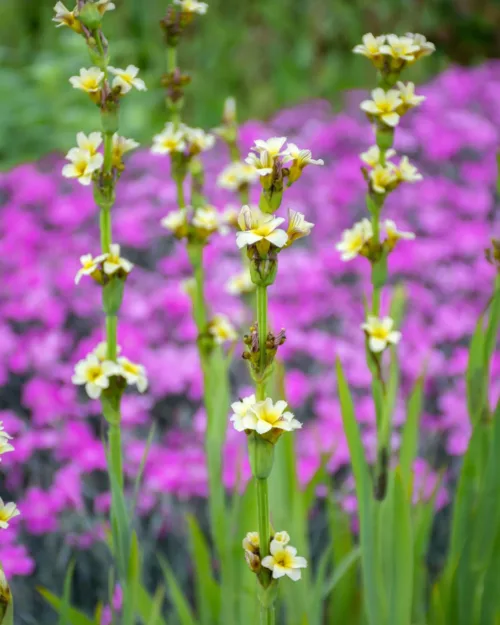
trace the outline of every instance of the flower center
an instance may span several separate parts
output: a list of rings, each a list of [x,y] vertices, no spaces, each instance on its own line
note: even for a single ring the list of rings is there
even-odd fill
[[[87,161],[83,161],[76,162],[74,165],[77,172],[78,176],[82,176],[86,174],[87,167],[88,165]]]
[[[83,264],[83,268],[84,270],[88,270],[93,268],[95,264],[93,259],[92,259],[85,261]]]
[[[370,331],[371,336],[374,338],[380,339],[382,340],[386,340],[388,335],[389,334],[387,330],[380,326],[375,328]]]
[[[273,556],[276,563],[280,566],[284,568],[291,568],[292,564],[292,558],[290,554],[286,551],[282,551]]]
[[[86,91],[97,91],[99,87],[97,80],[93,77],[89,77],[82,80],[82,85]]]
[[[102,374],[102,369],[100,365],[94,365],[96,366],[89,367],[87,371],[87,378],[89,382],[95,382]]]
[[[127,361],[124,365],[123,363],[123,369],[128,373],[132,373],[130,374],[136,375],[140,372],[138,366],[132,363],[128,362]]]
[[[348,246],[350,251],[355,251],[360,249],[363,245],[363,238],[361,234],[355,234],[350,241]]]

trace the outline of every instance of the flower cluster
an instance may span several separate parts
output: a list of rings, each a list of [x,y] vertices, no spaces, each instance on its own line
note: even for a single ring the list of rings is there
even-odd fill
[[[372,61],[376,68],[380,70],[385,74],[389,74],[401,71],[405,66],[413,64],[422,57],[432,54],[435,50],[434,44],[428,41],[424,36],[419,34],[407,33],[403,36],[399,36],[392,34],[387,35],[375,36],[370,32],[362,37],[363,43],[355,46],[353,51],[366,57]]]
[[[98,399],[101,395],[102,391],[110,387],[111,378],[115,378],[120,386],[135,386],[141,394],[147,390],[148,382],[144,366],[134,362],[123,356],[119,356],[116,362],[107,359],[107,346],[106,342],[101,342],[94,350],[76,364],[72,382],[76,385],[84,385],[88,396],[93,399]]]
[[[88,186],[92,181],[100,172],[104,162],[104,158],[102,153],[98,151],[102,143],[102,132],[92,132],[87,136],[84,132],[79,132],[76,137],[77,141],[77,147],[71,148],[66,155],[66,159],[71,161],[62,168],[62,175],[67,178],[73,178],[83,185]],[[112,139],[112,169],[119,175],[124,169],[123,156],[128,152],[138,147],[138,143],[132,139],[125,138],[114,133]]]
[[[369,259],[374,257],[379,254],[381,248],[387,252],[392,251],[399,240],[413,240],[416,236],[411,232],[400,231],[393,220],[384,220],[382,223],[382,230],[386,236],[384,240],[378,243],[374,242],[372,224],[369,219],[365,218],[358,222],[351,228],[343,231],[342,236],[342,240],[336,245],[336,249],[341,253],[341,260],[348,261],[353,259],[359,255]]]
[[[90,254],[81,255],[80,259],[81,267],[78,271],[75,277],[75,284],[78,284],[83,276],[90,276],[100,284],[105,284],[113,277],[117,277],[123,280],[126,278],[133,268],[133,263],[120,256],[120,244],[111,244],[109,253],[105,253],[94,257]]]
[[[217,183],[219,187],[231,191],[240,191],[248,187],[259,179],[259,172],[254,165],[243,162],[236,161],[226,166],[219,175],[217,179]]]
[[[249,567],[254,573],[259,573],[262,567],[269,569],[272,573],[272,579],[278,579],[287,576],[294,581],[301,580],[301,568],[307,568],[307,560],[301,556],[297,556],[297,549],[289,545],[290,537],[286,531],[282,531],[272,534],[269,547],[270,553],[261,560],[260,553],[260,538],[258,532],[248,532],[242,542],[246,560]]]
[[[0,529],[6,529],[9,525],[9,521],[21,513],[14,502],[4,503],[0,497]],[[0,461],[3,454],[14,451],[14,448],[9,441],[13,439],[5,430],[2,422],[0,420]]]
[[[275,442],[283,432],[301,429],[302,425],[287,408],[287,402],[280,400],[275,403],[269,397],[262,401],[256,401],[255,395],[251,395],[231,404],[233,414],[230,419],[236,431],[245,431],[247,434],[254,431],[268,440]]]
[[[227,233],[228,229],[226,220],[223,214],[219,213],[215,207],[210,205],[206,205],[195,209],[187,207],[169,212],[169,214],[161,220],[161,225],[166,229],[173,233],[175,237],[179,239],[186,238],[189,240],[196,240],[203,243],[208,241],[209,237],[216,232],[223,235]]]
[[[393,128],[398,125],[401,117],[410,110],[418,106],[425,100],[425,96],[419,96],[415,94],[415,88],[414,84],[410,82],[406,84],[402,82],[397,82],[397,89],[393,89],[385,90],[379,87],[375,89],[371,92],[371,99],[365,100],[361,103],[360,107],[367,115],[371,121],[378,121],[384,125]]]
[[[151,153],[160,155],[177,153],[189,158],[210,149],[214,146],[215,138],[212,134],[206,132],[200,128],[192,128],[182,123],[176,124],[172,122],[167,122],[161,132],[153,137],[153,145],[151,149]]]

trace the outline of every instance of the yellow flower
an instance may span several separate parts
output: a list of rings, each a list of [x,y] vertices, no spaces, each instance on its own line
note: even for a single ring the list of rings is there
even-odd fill
[[[179,210],[170,212],[167,216],[162,219],[160,223],[165,228],[171,231],[176,237],[180,238],[186,235],[188,226],[187,215],[187,209],[181,209]]]
[[[307,562],[305,558],[296,555],[298,551],[294,547],[286,545],[273,539],[270,546],[270,555],[266,556],[262,561],[262,566],[271,570],[273,579],[277,579],[286,575],[295,582],[301,579],[301,568],[307,568]]]
[[[385,35],[379,36],[375,36],[371,33],[363,35],[362,39],[363,43],[355,46],[352,52],[363,55],[373,61],[377,65],[381,58],[381,53],[380,48],[385,42]]]
[[[408,110],[415,107],[419,106],[426,99],[425,96],[419,96],[415,94],[415,87],[414,83],[410,82],[406,83],[406,86],[403,82],[399,81],[397,85],[402,103],[400,107],[400,114],[402,114]]]
[[[243,272],[230,278],[226,284],[226,291],[232,295],[240,295],[245,293],[249,293],[255,290],[256,286],[251,279],[251,276],[249,270],[244,270]]]
[[[244,429],[254,430],[259,434],[265,434],[273,429],[277,429],[285,431],[291,431],[302,428],[302,424],[294,417],[293,413],[286,411],[287,405],[287,401],[279,400],[274,404],[271,398],[267,398],[264,400],[256,403],[252,406],[243,420]]]
[[[280,531],[280,532],[276,532],[273,537],[273,541],[274,541],[281,544],[282,545],[287,545],[290,541],[290,537],[287,531]]]
[[[208,4],[197,0],[173,0],[173,3],[179,6],[182,12],[189,13],[196,13],[202,15],[206,13],[208,8]]]
[[[237,402],[232,403],[231,406],[233,413],[230,419],[236,431],[244,431],[246,428],[246,419],[249,413],[249,412],[256,403],[256,398],[254,394],[246,397]]]
[[[58,1],[54,7],[54,10],[56,14],[51,20],[56,23],[56,27],[66,26],[78,33],[82,33],[82,28],[80,23],[76,16],[76,8],[70,12],[63,3],[63,2]]]
[[[191,128],[187,126],[183,126],[184,136],[185,139],[188,144],[189,153],[194,155],[212,148],[215,143],[215,137],[200,128]]]
[[[9,520],[21,514],[17,507],[15,503],[11,502],[5,504],[0,497],[0,528],[5,529],[9,526]]]
[[[284,158],[285,162],[292,160],[289,177],[288,176],[289,183],[295,182],[301,175],[304,168],[309,164],[318,165],[323,165],[325,162],[321,159],[313,159],[311,151],[304,149],[299,149],[297,145],[289,142],[284,153]]]
[[[221,219],[216,209],[209,205],[205,205],[204,207],[196,209],[192,221],[193,226],[201,231],[200,234],[206,236],[218,230],[222,233],[227,233],[227,226],[221,226]]]
[[[109,66],[108,67],[109,72],[115,75],[112,84],[113,89],[118,88],[121,94],[123,95],[129,92],[133,87],[140,91],[146,91],[147,89],[143,80],[137,77],[139,69],[133,65],[129,65],[126,69],[122,69]]]
[[[400,116],[396,111],[402,103],[399,90],[390,89],[386,92],[381,88],[376,88],[371,92],[372,100],[366,100],[362,102],[360,106],[362,110],[366,112],[370,117],[374,117],[380,119],[385,124],[391,127],[395,127],[399,122]]]
[[[420,181],[424,178],[418,171],[416,167],[412,164],[410,162],[407,156],[403,156],[400,161],[399,165],[392,165],[392,169],[397,180],[401,182],[411,182],[411,183]]]
[[[288,215],[289,221],[287,231],[288,240],[286,244],[287,247],[298,239],[309,235],[314,225],[312,222],[307,222],[303,214],[288,208]]]
[[[90,185],[92,178],[92,174],[102,166],[103,162],[103,156],[99,153],[92,155],[87,150],[83,150],[79,148],[72,148],[67,154],[65,158],[71,162],[65,165],[62,170],[62,175],[67,178],[76,178],[81,184],[86,186]]]
[[[8,434],[1,432],[2,436],[0,436],[0,456],[4,454],[9,452],[14,451],[14,447],[8,442],[8,438],[12,438],[10,436],[7,438]]]
[[[250,552],[255,554],[259,553],[260,543],[259,532],[248,532],[242,542],[243,549]]]
[[[112,158],[113,166],[118,168],[122,165],[123,155],[134,149],[136,149],[139,145],[139,143],[132,139],[127,138],[120,136],[115,132],[112,139]]]
[[[219,346],[226,342],[233,342],[238,339],[238,335],[236,331],[227,316],[222,314],[215,314],[209,325],[209,332],[214,338],[215,341]]]
[[[363,323],[361,327],[367,335],[368,339],[368,345],[371,351],[375,353],[382,352],[389,344],[396,345],[401,340],[401,332],[393,330],[394,321],[389,317],[380,318],[375,316],[368,316],[367,322]]]
[[[398,178],[396,174],[396,170],[393,164],[389,163],[387,166],[377,165],[370,171],[369,176],[373,191],[381,194],[386,193],[390,190],[391,186],[398,182]]]
[[[75,372],[72,378],[72,382],[77,385],[85,385],[85,389],[90,398],[95,399],[100,397],[102,390],[109,387],[109,378],[117,374],[117,367],[116,363],[106,360],[101,362],[94,353],[90,353],[85,359],[78,362],[75,367]]]
[[[106,254],[98,256],[94,258],[91,254],[87,254],[80,257],[80,262],[82,266],[75,276],[75,284],[78,284],[83,276],[92,276],[93,273],[100,269],[101,263],[107,258]]]
[[[254,140],[255,146],[251,150],[259,154],[266,153],[273,160],[279,156],[286,154],[286,150],[282,150],[282,148],[287,139],[284,137],[273,137],[267,140]]]
[[[92,352],[101,361],[107,360],[107,356],[108,350],[106,341],[101,341],[94,349]],[[118,345],[116,349],[116,353],[119,354],[121,353],[121,347]]]
[[[125,357],[119,357],[117,360],[118,365],[117,370],[117,375],[121,375],[126,381],[128,385],[135,385],[140,393],[147,391],[148,383],[145,367],[140,364],[134,363]]]
[[[102,136],[101,132],[92,132],[88,136],[82,132],[78,132],[76,136],[77,144],[79,149],[88,151],[92,157],[95,155],[102,142]]]
[[[365,163],[370,167],[373,168],[380,164],[380,159],[381,155],[379,147],[375,145],[370,148],[365,152],[360,155],[361,160]],[[385,152],[385,158],[387,159],[392,157],[396,153],[394,149],[390,149]]]
[[[126,274],[130,273],[133,268],[133,264],[129,261],[121,257],[120,256],[120,244],[111,244],[109,254],[104,255],[105,257],[103,267],[104,273],[108,275],[112,275],[121,270]]]
[[[259,154],[249,153],[245,160],[248,165],[252,166],[259,176],[263,177],[272,174],[274,162],[273,158],[268,154],[270,153],[264,151]]]
[[[426,37],[424,35],[411,33],[406,33],[405,37],[412,39],[415,46],[418,46],[418,50],[413,53],[414,59],[417,60],[422,57],[427,56],[435,52],[435,45],[431,42],[427,41]]]
[[[217,185],[222,188],[232,191],[238,191],[242,186],[251,184],[259,178],[259,174],[254,166],[243,162],[233,162],[226,166],[217,178]]]
[[[353,226],[353,228],[345,230],[342,234],[342,240],[336,245],[336,249],[341,252],[341,259],[344,261],[349,261],[356,257],[362,250],[365,245],[373,236],[372,224],[369,220],[365,218]]]
[[[116,7],[114,3],[112,1],[108,0],[96,0],[98,1],[94,1],[94,4],[98,10],[101,15],[108,11],[114,10]]]
[[[398,240],[411,240],[415,239],[415,234],[412,232],[399,231],[394,221],[392,220],[384,220],[383,226],[387,236],[387,239],[392,249]]]
[[[170,121],[165,126],[162,132],[153,137],[153,145],[150,152],[157,154],[166,154],[174,152],[183,152],[187,146],[184,137],[184,133],[181,129],[177,129]]]
[[[283,247],[286,243],[288,239],[287,233],[283,230],[277,227],[283,223],[284,218],[276,218],[269,214],[262,213],[259,208],[251,208],[248,206],[243,206],[238,217],[238,224],[241,229],[236,236],[237,245],[240,249],[246,246],[264,241],[279,248]]]
[[[102,82],[105,76],[103,71],[98,67],[93,66],[88,69],[82,68],[81,67],[79,76],[72,76],[69,80],[71,84],[74,88],[82,90],[90,94],[96,93],[100,90]]]
[[[420,50],[420,46],[415,44],[414,39],[406,36],[401,37],[391,34],[387,36],[387,43],[381,46],[380,51],[384,54],[389,56],[396,60],[400,64],[405,61],[408,62],[412,62],[415,60],[415,56]]]

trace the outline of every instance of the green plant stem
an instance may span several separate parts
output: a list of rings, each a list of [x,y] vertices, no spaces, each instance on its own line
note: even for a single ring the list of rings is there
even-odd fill
[[[256,292],[257,313],[258,331],[260,357],[259,380],[257,381],[256,388],[257,401],[263,401],[266,397],[266,386],[264,376],[265,376],[266,362],[266,343],[268,331],[267,324],[267,310],[268,306],[267,287],[258,284]]]
[[[112,168],[112,162],[113,140],[113,133],[109,132],[105,132],[103,141],[104,147],[104,152],[103,173],[110,176]]]
[[[179,209],[182,209],[186,207],[183,182],[184,182],[183,178],[179,177],[176,177],[175,182],[176,186],[177,198],[177,202]]]
[[[166,54],[167,73],[172,74],[177,68],[177,47],[172,46],[168,46]],[[180,123],[180,107],[181,103],[174,103],[167,95],[167,106],[170,112],[171,120],[176,128]]]
[[[109,426],[108,436],[110,461],[111,468],[121,490],[123,490],[124,485],[121,435],[121,431],[120,422],[110,423]]]
[[[261,606],[261,625],[275,625],[275,611],[274,606],[268,607]]]

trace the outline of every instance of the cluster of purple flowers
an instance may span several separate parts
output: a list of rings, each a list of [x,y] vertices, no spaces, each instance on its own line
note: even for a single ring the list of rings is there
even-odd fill
[[[98,251],[97,211],[88,189],[60,179],[61,162],[51,157],[39,164],[27,164],[0,175],[0,385],[0,419],[16,440],[15,450],[3,459],[4,488],[16,501],[22,513],[0,536],[1,559],[7,576],[31,574],[35,565],[23,544],[24,532],[37,535],[60,531],[65,516],[85,513],[92,521],[86,533],[71,533],[67,540],[83,548],[99,537],[111,497],[104,491],[88,496],[94,476],[106,469],[98,401],[88,401],[71,381],[74,365],[102,340],[99,291],[90,279],[73,286],[81,254]],[[469,338],[491,292],[495,269],[484,260],[484,250],[495,230],[492,222],[496,173],[495,151],[500,143],[500,64],[489,64],[473,69],[450,69],[421,90],[427,105],[402,122],[395,147],[411,157],[425,179],[390,196],[386,216],[417,235],[412,245],[401,245],[390,257],[392,279],[404,282],[408,298],[400,354],[403,388],[395,414],[396,425],[405,421],[405,399],[412,383],[427,365],[423,439],[429,455],[415,464],[416,481],[425,497],[433,491],[437,456],[463,454],[470,434],[464,380]],[[360,172],[359,153],[366,149],[370,130],[359,108],[360,94],[350,94],[345,111],[334,116],[325,102],[315,102],[281,112],[267,125],[251,122],[241,128],[242,154],[259,138],[284,134],[299,145],[309,145],[326,166],[306,169],[303,183],[286,192],[289,208],[306,213],[317,226],[294,254],[280,256],[280,279],[273,288],[269,316],[273,329],[286,328],[287,340],[280,353],[286,364],[287,400],[305,427],[297,440],[299,480],[307,484],[325,453],[332,473],[348,464],[349,454],[341,422],[333,364],[339,355],[356,395],[356,410],[368,451],[375,452],[374,416],[360,323],[363,319],[363,295],[369,287],[368,264],[361,259],[344,264],[335,248],[342,230],[364,215],[365,182]],[[206,497],[207,477],[203,447],[205,418],[201,403],[202,384],[189,297],[180,284],[190,275],[185,246],[160,231],[159,220],[176,207],[175,188],[169,180],[168,161],[143,150],[132,156],[119,188],[114,218],[115,236],[136,266],[128,281],[119,327],[119,343],[130,358],[147,366],[150,389],[146,396],[126,395],[123,400],[124,471],[132,478],[136,475],[152,421],[157,422],[157,433],[148,458],[137,508],[144,516],[159,507],[167,522],[172,498]],[[226,291],[224,284],[242,269],[232,235],[215,238],[206,250],[207,293],[213,312],[224,313],[244,331],[252,320],[252,313],[242,300]],[[250,475],[243,438],[228,426],[223,478],[228,489],[242,489]],[[206,157],[206,195],[221,211],[231,204],[239,208],[236,197],[216,187],[215,180],[229,158],[221,144]],[[241,386],[234,395],[247,395],[251,387],[244,367],[234,362]],[[500,356],[493,359],[492,393],[499,395]],[[343,496],[346,509],[356,511],[349,478]],[[250,195],[255,203],[260,189],[255,186]],[[437,504],[444,505],[447,495],[443,489]]]

